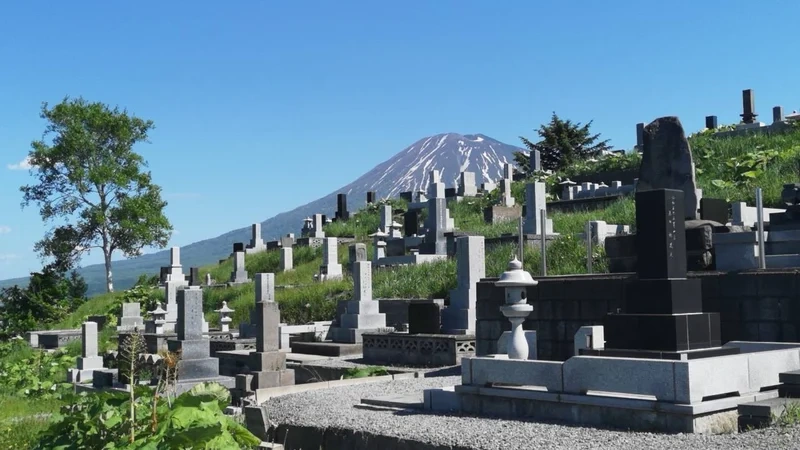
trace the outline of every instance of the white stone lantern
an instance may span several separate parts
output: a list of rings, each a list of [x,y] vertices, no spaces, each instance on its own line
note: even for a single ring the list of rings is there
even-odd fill
[[[164,326],[166,322],[167,311],[163,309],[162,304],[158,302],[156,309],[148,312],[153,320],[153,323],[155,327],[155,334],[163,334],[164,330]]]
[[[529,355],[529,348],[522,325],[525,320],[533,310],[533,306],[527,304],[527,287],[539,284],[527,271],[523,270],[522,263],[514,256],[508,265],[507,269],[494,285],[505,288],[505,306],[500,307],[501,313],[510,320],[512,329],[508,344],[508,355],[509,359],[527,360]]]
[[[395,221],[394,220],[391,224],[391,235],[389,235],[393,238],[398,238],[402,237],[401,229],[403,225]]]
[[[220,314],[220,318],[221,330],[224,332],[229,332],[229,325],[232,321],[230,314],[236,310],[234,310],[229,308],[226,301],[223,301],[223,304],[221,308],[214,311]]]
[[[308,217],[304,219],[304,223],[303,227],[301,231],[302,236],[308,236],[311,232],[313,228],[313,219],[310,217]]]

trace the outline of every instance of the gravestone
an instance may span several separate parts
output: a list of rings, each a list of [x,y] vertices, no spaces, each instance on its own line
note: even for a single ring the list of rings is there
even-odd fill
[[[312,220],[312,228],[310,233],[310,237],[320,238],[324,238],[325,234],[323,230],[324,218],[323,214],[314,214]]]
[[[483,236],[462,236],[457,238],[457,289],[450,291],[450,305],[442,313],[442,331],[447,334],[473,334],[475,330],[475,313],[477,294],[477,282],[486,277],[485,270],[485,241]]]
[[[606,344],[602,354],[610,357],[615,351],[628,350],[618,355],[635,356],[660,359],[685,359],[690,356],[686,352],[713,348],[721,346],[719,313],[702,313],[701,279],[686,279],[687,267],[685,222],[681,216],[684,210],[682,190],[658,189],[636,192],[636,244],[638,253],[637,277],[625,286],[624,313],[610,313],[606,318],[604,329]],[[725,349],[692,355],[719,355]]]
[[[540,151],[536,150],[531,150],[529,153],[529,163],[531,172],[542,171],[543,169],[541,161]]]
[[[457,192],[458,192],[457,188],[453,187],[455,188],[446,188],[445,191],[445,198],[447,199],[451,199],[457,197]]]
[[[553,230],[552,219],[547,218],[545,224],[541,224],[541,211],[546,209],[546,187],[544,182],[526,183],[526,194],[525,217],[523,228],[523,233],[539,235],[544,225],[545,235],[554,235]]]
[[[446,199],[442,198],[433,198],[428,200],[428,206],[427,229],[425,237],[425,242],[430,249],[432,254],[447,254],[447,242],[444,234],[447,230],[447,212]]]
[[[334,217],[338,220],[345,220],[343,221],[349,220],[349,213],[347,209],[347,195],[343,193],[339,193],[341,194],[337,194],[337,210]]]
[[[324,275],[324,279],[327,280],[342,279],[342,267],[340,263],[338,263],[338,239],[334,237],[325,238],[323,242],[323,263],[320,269],[321,275]]]
[[[500,206],[509,207],[513,207],[515,204],[515,199],[512,193],[512,179],[504,179],[500,181]]]
[[[459,183],[457,195],[465,197],[473,197],[477,195],[476,177],[474,172],[461,172],[459,180]]]
[[[209,273],[207,273],[206,276],[206,284],[207,286],[211,286],[212,282],[211,274]]]
[[[718,120],[717,116],[706,116],[705,119],[705,128],[708,129],[714,129],[718,128]]]
[[[293,247],[295,242],[295,235],[292,233],[290,233],[280,238],[280,246],[284,248],[291,247]]]
[[[182,268],[180,260],[180,247],[175,246],[170,249],[170,265],[169,270],[167,274],[167,280],[182,282],[186,285],[187,284],[185,276],[182,271]]]
[[[362,243],[356,243],[349,245],[348,250],[348,270],[352,273],[354,267],[356,262],[361,261],[367,261],[367,249],[366,244]]]
[[[408,306],[409,334],[439,334],[441,330],[441,308],[439,304],[435,302],[411,302]]]
[[[254,223],[251,227],[251,239],[249,244],[248,249],[257,250],[263,250],[267,248],[263,240],[261,230],[261,223]]]
[[[229,284],[240,284],[244,283],[249,282],[248,274],[245,268],[245,251],[238,251],[234,253],[233,264],[233,270],[231,273]]]
[[[773,123],[775,123],[784,121],[784,117],[783,108],[780,106],[777,106],[773,107]]]
[[[727,201],[723,199],[703,198],[700,201],[700,218],[703,220],[708,220],[717,222],[723,225],[727,224],[729,220],[729,205]]]
[[[122,303],[122,314],[118,323],[117,331],[130,331],[136,329],[143,330],[143,326],[144,324],[139,303]],[[180,283],[176,282],[168,281],[168,283]]]
[[[391,231],[391,225],[393,221],[393,213],[391,205],[383,205],[380,209],[380,230],[384,233],[389,234]]]
[[[354,264],[353,274],[354,288],[352,301],[346,302],[345,313],[340,316],[339,328],[332,328],[331,332],[334,342],[355,344],[362,342],[361,334],[378,330],[386,327],[386,315],[379,312],[379,302],[372,299],[372,263],[368,261],[359,261]]]
[[[244,243],[239,242],[233,244],[233,253],[242,252],[246,251],[245,250],[245,246]]]
[[[419,232],[418,225],[419,219],[419,210],[409,210],[403,214],[403,229],[405,237],[409,237],[417,235]]]
[[[637,123],[636,126],[636,134],[637,142],[636,147],[640,152],[643,148],[644,142],[644,132],[645,124],[643,123]]]
[[[198,267],[191,267],[190,270],[189,285],[192,286],[200,286],[200,282],[199,269]]]
[[[376,200],[376,195],[375,191],[368,191],[367,194],[367,204],[374,204]]]
[[[430,173],[430,183],[429,183],[427,195],[429,199],[441,198],[445,198],[446,192],[444,183],[442,183],[440,174],[438,170],[432,170]]]
[[[413,201],[413,194],[411,191],[407,191],[405,192],[401,192],[399,195],[401,199],[406,201],[410,203]]]
[[[698,200],[695,176],[695,169],[689,144],[680,121],[676,116],[658,118],[645,128],[644,148],[636,190],[643,191],[658,189],[677,189],[684,192],[684,203],[685,210],[683,219],[692,220],[697,219]]]
[[[170,266],[161,266],[160,269],[159,284],[163,285],[167,280],[170,268],[168,267]]]
[[[81,327],[82,343],[81,357],[77,358],[77,368],[68,370],[68,382],[77,383],[91,382],[94,370],[99,369],[103,369],[103,358],[98,355],[98,328],[96,322],[84,322]]]
[[[285,272],[293,270],[293,247],[282,247],[280,250],[280,254],[279,269],[281,272]]]
[[[280,313],[278,305],[274,300],[274,291],[270,294],[264,295],[264,291],[274,290],[274,274],[256,274],[257,288],[261,291],[255,306],[254,314],[256,333],[256,351],[249,353],[249,368],[253,371],[249,374],[241,374],[236,376],[236,384],[237,388],[247,392],[252,392],[259,389],[281,386],[293,385],[295,381],[293,369],[286,369],[286,354],[279,351],[280,335]]]
[[[192,288],[179,290],[177,294],[178,318],[176,327],[177,339],[169,339],[167,344],[169,351],[182,353],[176,368],[176,392],[179,393],[189,389],[197,383],[208,381],[216,381],[230,388],[234,386],[235,380],[229,377],[223,377],[219,375],[219,359],[210,357],[210,341],[202,335],[205,321],[203,315],[203,292],[201,288]]]
[[[743,103],[743,112],[741,115],[743,123],[748,124],[756,123],[755,122],[757,115],[755,111],[755,106],[754,93],[752,89],[746,89],[742,91]]]

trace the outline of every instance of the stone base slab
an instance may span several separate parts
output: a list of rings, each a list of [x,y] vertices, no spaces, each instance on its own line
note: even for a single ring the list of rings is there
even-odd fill
[[[778,395],[776,390],[708,401],[692,405],[679,405],[663,402],[633,398],[608,397],[597,395],[575,395],[542,391],[526,388],[457,386],[449,388],[433,389],[424,391],[425,409],[438,412],[455,412],[488,416],[555,421],[578,424],[582,426],[614,427],[628,430],[682,433],[722,433],[733,432],[737,429],[738,409],[738,404],[774,398]]]
[[[292,343],[291,351],[294,353],[336,357],[350,355],[360,355],[362,352],[362,344],[334,343],[336,342],[296,342]]]

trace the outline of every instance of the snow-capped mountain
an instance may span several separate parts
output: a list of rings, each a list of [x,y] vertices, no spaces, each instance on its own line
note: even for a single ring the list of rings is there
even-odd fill
[[[453,187],[461,172],[467,171],[476,173],[476,183],[498,180],[502,175],[503,163],[513,163],[513,153],[524,149],[508,145],[484,135],[462,135],[454,133],[445,133],[421,139],[376,167],[337,192],[348,193],[348,198],[358,196],[369,191],[376,191],[379,197],[397,197],[402,192],[424,190],[430,181],[430,171],[439,170],[446,187]]]
[[[504,162],[513,163],[513,154],[524,149],[506,144],[481,134],[464,135],[453,133],[445,133],[421,139],[377,166],[354,181],[315,201],[275,216],[261,223],[264,240],[273,240],[288,233],[299,233],[304,218],[316,213],[326,214],[331,218],[336,208],[336,195],[345,192],[348,196],[348,208],[352,213],[364,206],[367,191],[375,191],[379,198],[398,197],[401,192],[423,190],[429,183],[431,170],[439,170],[446,187],[455,187],[461,171],[475,172],[477,184],[500,179]],[[189,267],[206,265],[228,256],[234,242],[250,242],[250,230],[249,226],[219,236],[181,247],[181,262],[187,272]],[[116,289],[126,289],[133,285],[141,273],[158,274],[159,267],[169,263],[168,249],[133,259],[114,262],[113,270]],[[104,284],[103,265],[92,265],[79,270],[88,283],[90,294],[102,292]],[[20,283],[23,279],[7,280]],[[0,286],[8,283],[0,282]]]

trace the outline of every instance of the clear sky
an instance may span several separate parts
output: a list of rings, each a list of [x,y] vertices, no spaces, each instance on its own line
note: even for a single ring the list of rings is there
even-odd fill
[[[166,211],[176,230],[171,245],[184,245],[260,221],[334,191],[422,137],[442,132],[479,133],[519,146],[519,136],[535,137],[534,130],[554,112],[576,121],[594,120],[593,129],[611,140],[614,147],[629,149],[635,144],[635,123],[678,114],[689,132],[702,127],[704,115],[718,114],[721,123],[735,123],[741,110],[741,89],[755,89],[757,111],[765,122],[771,121],[771,108],[800,109],[799,65],[796,39],[800,2],[739,0],[479,1],[464,0],[350,1],[196,1],[192,2],[10,1],[0,4],[0,279],[23,276],[42,265],[31,249],[46,229],[34,207],[21,210],[19,186],[33,181],[26,170],[15,170],[46,125],[38,116],[41,102],[57,103],[67,95],[118,105],[157,124],[149,143],[134,148],[145,157],[169,204]],[[83,264],[101,262],[99,255],[91,255]]]

